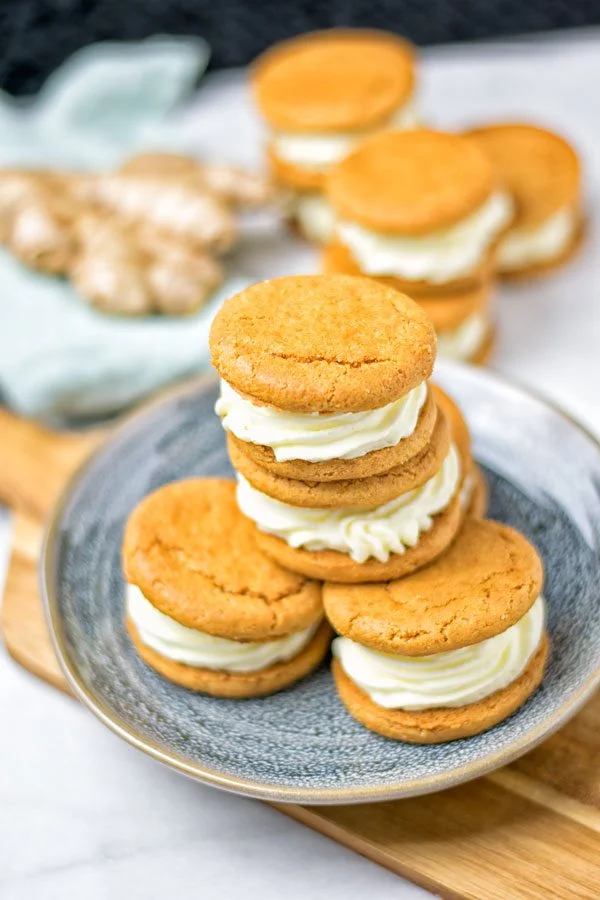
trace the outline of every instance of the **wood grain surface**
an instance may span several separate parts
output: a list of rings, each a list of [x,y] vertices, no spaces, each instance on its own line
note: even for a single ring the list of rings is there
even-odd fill
[[[600,900],[600,695],[596,695],[566,727],[519,761],[484,778],[438,794],[406,800],[356,806],[310,807],[277,804],[279,810],[443,897],[476,900]],[[79,434],[53,433],[0,410],[0,500],[15,509],[12,548],[2,610],[2,628],[7,649],[21,665],[65,692],[68,688],[53,651],[38,592],[37,566],[45,518],[69,475],[103,437],[99,431]]]

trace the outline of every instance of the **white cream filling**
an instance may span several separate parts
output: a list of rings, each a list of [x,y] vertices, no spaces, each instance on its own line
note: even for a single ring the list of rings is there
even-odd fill
[[[333,208],[324,196],[318,193],[299,193],[292,198],[291,205],[291,213],[295,218],[302,234],[310,241],[317,243],[326,243],[331,240],[334,232],[335,216]]]
[[[475,355],[482,346],[490,329],[490,320],[487,312],[477,311],[468,317],[455,329],[437,332],[437,342],[438,356],[462,361],[469,360]]]
[[[342,160],[354,146],[373,131],[325,133],[275,132],[272,138],[272,147],[277,157],[283,161],[299,167],[318,171],[326,169]],[[419,124],[414,102],[409,101],[394,113],[385,124],[386,128],[405,130],[416,128]]]
[[[315,462],[337,459],[354,459],[375,450],[393,446],[414,432],[422,408],[426,402],[428,389],[426,381],[422,383],[401,398],[381,408],[362,412],[325,414],[313,413],[291,413],[265,406],[258,406],[245,399],[228,384],[222,380],[220,397],[216,403],[215,410],[225,429],[243,441],[271,447],[277,461],[301,460]]]
[[[391,709],[418,710],[434,708],[455,708],[475,703],[506,687],[521,675],[540,646],[545,622],[545,602],[541,595],[522,619],[500,634],[469,647],[425,656],[413,657],[378,652],[344,637],[334,639],[332,650],[348,677],[366,693],[379,706]]]
[[[539,262],[552,260],[566,250],[575,235],[578,223],[578,216],[573,208],[563,208],[535,228],[523,229],[516,228],[508,233],[498,246],[497,261],[499,271],[512,271]]]
[[[508,223],[512,214],[512,202],[508,195],[496,192],[473,214],[442,231],[414,237],[391,235],[373,231],[351,221],[338,222],[336,226],[337,236],[348,248],[364,274],[394,276],[413,281],[423,280],[433,283],[444,283],[468,274],[480,264],[496,236]]]
[[[332,550],[347,554],[360,565],[372,557],[385,564],[392,553],[403,554],[407,548],[416,546],[422,533],[427,531],[433,526],[433,517],[445,509],[459,490],[461,473],[459,455],[456,446],[452,445],[439,471],[420,487],[405,493],[385,504],[372,508],[335,509],[299,508],[272,498],[254,488],[238,473],[237,501],[242,512],[255,523],[260,530],[283,539],[292,547],[313,551]]]
[[[128,583],[126,591],[126,613],[134,625],[142,643],[162,656],[173,661],[194,667],[233,672],[249,672],[261,670],[281,661],[286,661],[296,656],[309,641],[318,627],[318,622],[307,629],[271,641],[261,642],[242,642],[217,637],[182,625],[153,606],[137,586]]]

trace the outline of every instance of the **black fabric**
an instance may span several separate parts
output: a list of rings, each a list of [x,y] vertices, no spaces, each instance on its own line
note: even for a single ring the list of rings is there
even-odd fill
[[[380,27],[404,34],[420,45],[468,40],[600,23],[600,0],[328,0],[194,0],[0,0],[0,86],[14,94],[34,93],[48,74],[76,49],[89,43],[105,39],[133,40],[159,33],[203,35],[213,47],[212,67],[245,65],[272,42],[309,30],[341,25]]]

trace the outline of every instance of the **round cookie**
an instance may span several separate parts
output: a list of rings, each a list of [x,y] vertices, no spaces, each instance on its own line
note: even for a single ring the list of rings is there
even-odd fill
[[[490,160],[503,184],[515,200],[516,214],[510,230],[537,226],[561,209],[578,204],[581,187],[581,168],[577,155],[571,146],[559,135],[538,127],[523,123],[505,123],[475,128],[468,132],[468,136]]]
[[[403,132],[395,131],[382,132],[367,139],[332,170],[327,179],[326,188],[328,198],[340,219],[351,221],[378,232],[414,236],[440,231],[467,217],[481,207],[495,190],[496,182],[491,163],[475,142],[464,136],[423,129]]]
[[[376,275],[367,276],[377,282],[390,286],[406,294],[419,303],[433,297],[440,300],[450,299],[463,294],[478,291],[484,286],[490,284],[494,272],[495,262],[495,251],[492,247],[485,255],[481,262],[467,275],[439,285],[426,281],[407,281],[396,276]],[[327,274],[363,275],[358,263],[354,258],[349,248],[338,239],[334,238],[323,249],[321,260],[322,271]]]
[[[127,625],[130,636],[141,658],[150,666],[169,680],[191,690],[206,693],[216,697],[240,699],[263,696],[280,690],[307,676],[319,665],[328,653],[332,635],[329,625],[323,621],[308,644],[292,659],[276,663],[266,668],[252,672],[239,673],[189,666],[168,659],[142,643],[133,624],[129,621]]]
[[[357,479],[320,482],[286,478],[258,465],[244,453],[242,441],[235,443],[228,438],[228,451],[233,466],[254,488],[284,503],[299,507],[328,508],[370,507],[384,504],[405,493],[421,486],[439,470],[448,452],[451,438],[449,425],[443,413],[437,416],[436,425],[430,443],[418,454],[407,462],[384,473]]]
[[[445,554],[410,577],[380,585],[325,585],[323,595],[326,614],[331,624],[340,634],[375,650],[411,656],[427,655],[456,649],[483,641],[504,631],[524,616],[540,594],[543,582],[543,567],[537,551],[520,533],[505,525],[491,520],[467,518],[459,535]]]
[[[135,508],[126,525],[123,547],[123,564],[126,580],[139,588],[146,599],[157,609],[182,625],[214,636],[241,641],[265,641],[306,629],[322,617],[321,585],[279,567],[261,553],[256,544],[253,525],[239,512],[235,498],[235,482],[222,479],[191,479],[166,485],[148,496]]]
[[[505,719],[517,710],[535,691],[542,681],[549,650],[548,636],[544,635],[541,645],[520,677],[507,686],[478,702],[457,708],[438,708],[416,711],[383,708],[374,703],[369,696],[348,677],[337,660],[333,662],[332,669],[337,690],[341,700],[350,714],[368,729],[391,739],[421,744],[434,744],[472,736],[487,730]]]
[[[348,554],[331,550],[311,551],[293,548],[285,541],[277,537],[261,532],[256,528],[255,534],[258,546],[280,565],[313,578],[348,585],[359,585],[363,587],[372,582],[387,582],[393,579],[400,579],[427,564],[445,551],[459,531],[466,513],[457,495],[444,511],[437,515],[430,530],[422,533],[416,546],[408,549],[402,554],[392,554],[388,561],[384,563],[372,558],[361,564],[354,561]]]
[[[413,433],[394,446],[373,451],[353,459],[337,459],[315,462],[300,460],[277,461],[272,448],[242,441],[230,433],[228,435],[228,445],[233,446],[255,464],[281,477],[309,481],[325,482],[365,478],[381,474],[393,468],[402,466],[424,449],[430,441],[435,428],[438,414],[435,396],[430,389]]]
[[[252,88],[259,109],[272,128],[291,132],[320,133],[361,130],[385,124],[387,119],[411,97],[414,85],[414,51],[409,43],[390,33],[364,29],[333,29],[305,35],[280,43],[259,57],[251,71]]]
[[[222,378],[234,388],[254,400],[293,412],[351,412],[379,408],[400,398],[430,376],[435,357],[436,340],[433,328],[424,312],[411,300],[393,289],[365,278],[320,275],[280,278],[256,284],[225,302],[212,324],[209,341],[213,363]]]

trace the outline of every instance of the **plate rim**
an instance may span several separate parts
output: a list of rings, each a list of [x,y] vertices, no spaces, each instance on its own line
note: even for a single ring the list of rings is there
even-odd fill
[[[274,803],[295,803],[315,805],[355,804],[408,798],[451,788],[489,773],[512,762],[550,737],[578,712],[600,684],[600,662],[573,694],[557,711],[508,747],[486,755],[481,760],[462,764],[450,774],[444,773],[375,786],[300,789],[290,786],[280,786],[254,779],[230,775],[190,761],[142,736],[123,718],[111,710],[104,701],[85,681],[69,652],[57,595],[58,553],[62,515],[81,479],[105,450],[137,421],[169,401],[210,389],[219,381],[215,373],[208,373],[171,387],[124,416],[101,443],[73,472],[64,486],[48,520],[43,539],[38,570],[43,605],[53,647],[62,671],[72,692],[104,725],[125,741],[159,762],[197,781],[225,791]],[[486,378],[516,390],[552,410],[585,436],[600,454],[600,439],[587,427],[553,401],[518,381],[492,369],[479,371],[475,367],[444,359],[439,371],[456,369]]]

